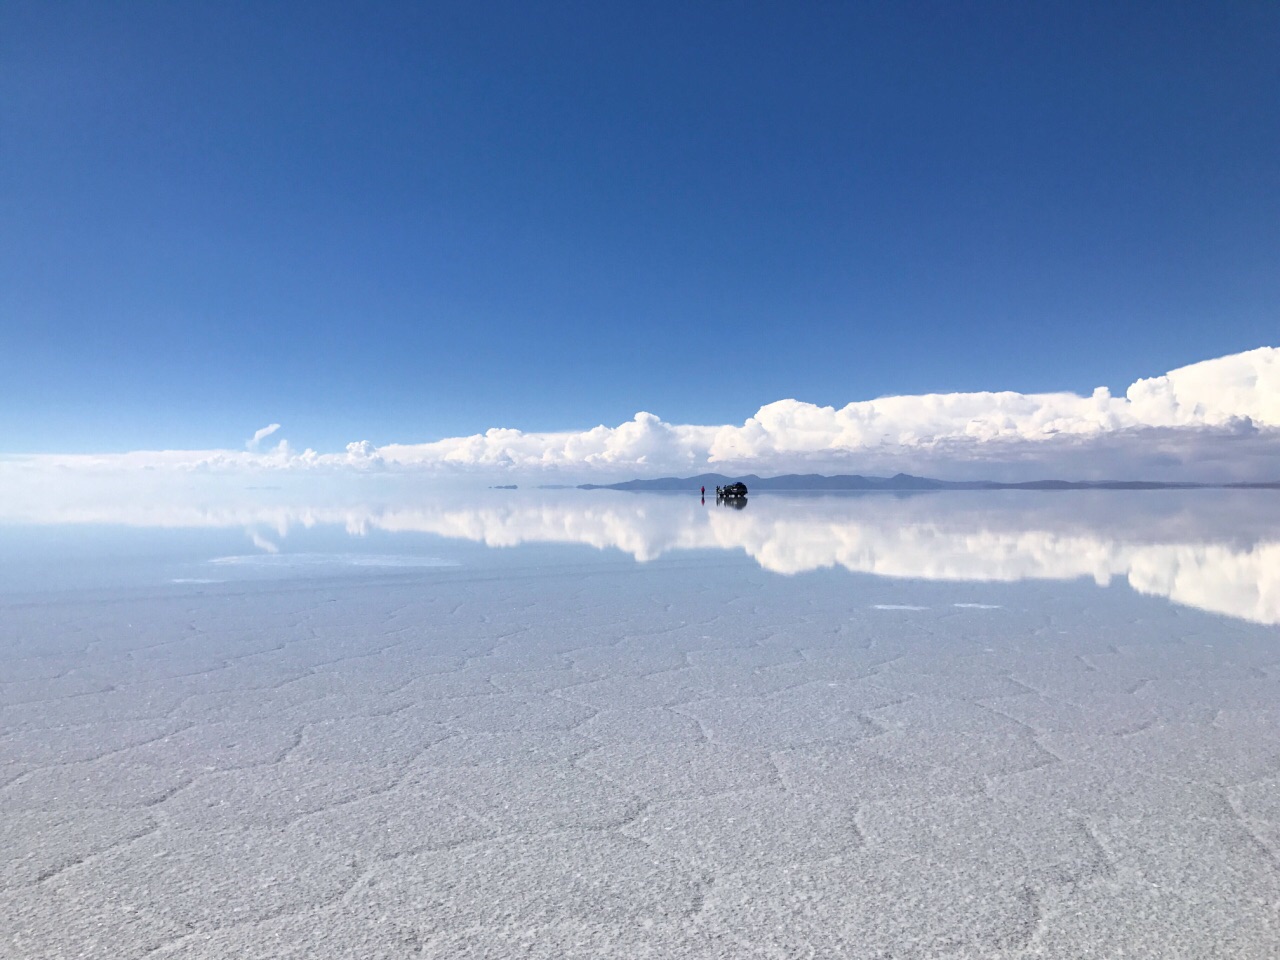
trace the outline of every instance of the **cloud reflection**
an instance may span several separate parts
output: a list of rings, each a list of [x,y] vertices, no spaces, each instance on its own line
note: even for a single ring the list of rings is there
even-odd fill
[[[9,498],[0,510],[0,523],[105,524],[160,528],[241,528],[265,549],[284,547],[291,529],[334,526],[353,536],[418,533],[508,547],[529,543],[579,544],[622,551],[644,563],[678,550],[741,550],[766,570],[788,575],[832,567],[883,577],[950,581],[1093,580],[1101,586],[1122,580],[1141,593],[1164,597],[1184,605],[1265,624],[1280,624],[1280,497],[1270,491],[1202,491],[932,494],[919,496],[757,496],[744,511],[728,511],[701,504],[696,496],[623,494],[607,491],[477,491],[468,495],[432,495],[389,488],[302,496],[275,490],[148,490],[145,495],[83,491],[77,496]]]

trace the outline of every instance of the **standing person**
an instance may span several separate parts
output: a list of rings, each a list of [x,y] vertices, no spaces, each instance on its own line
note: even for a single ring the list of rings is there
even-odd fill
[[[702,485],[700,489],[700,495],[705,498],[705,485]]]

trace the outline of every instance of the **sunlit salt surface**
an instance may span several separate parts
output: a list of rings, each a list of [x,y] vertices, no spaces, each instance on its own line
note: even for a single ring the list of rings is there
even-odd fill
[[[754,497],[739,511],[687,496],[570,491],[488,491],[439,496],[372,484],[322,495],[246,489],[9,496],[0,513],[0,955],[20,957],[1051,957],[1274,957],[1280,936],[1280,499],[1270,492]]]

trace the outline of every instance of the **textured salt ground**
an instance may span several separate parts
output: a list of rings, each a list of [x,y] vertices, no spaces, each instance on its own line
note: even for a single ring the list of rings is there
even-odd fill
[[[1280,946],[1280,631],[1200,614],[1090,583],[967,586],[886,581],[827,572],[783,579],[721,557],[711,562],[492,571],[444,569],[374,579],[170,585],[165,592],[9,598],[0,610],[0,952],[12,958],[559,957],[1102,958],[1276,957]]]

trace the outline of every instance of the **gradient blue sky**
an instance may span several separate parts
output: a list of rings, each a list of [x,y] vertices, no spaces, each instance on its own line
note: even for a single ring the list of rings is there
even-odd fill
[[[623,422],[641,408],[682,423],[740,423],[763,403],[789,397],[831,405],[885,394],[990,389],[1087,391],[1280,340],[1280,5],[1273,3],[457,3],[8,3],[0,14],[0,452],[240,445],[259,425],[278,420],[294,442],[328,449],[351,440],[426,440],[507,425],[537,431]]]

